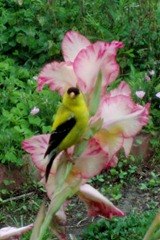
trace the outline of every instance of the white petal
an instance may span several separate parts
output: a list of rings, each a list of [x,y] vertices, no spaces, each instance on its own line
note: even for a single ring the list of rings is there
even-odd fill
[[[89,40],[79,33],[74,31],[68,31],[64,37],[62,44],[62,48],[63,54],[65,61],[69,61],[73,62],[78,53],[83,49],[84,49],[91,44]]]
[[[38,89],[40,92],[45,84],[49,85],[50,89],[53,91],[58,90],[61,95],[63,95],[67,88],[68,89],[70,87],[76,87],[77,81],[77,79],[74,73],[72,63],[68,62],[63,62],[59,63],[57,62],[53,62],[44,66],[44,67],[41,71],[38,80]]]

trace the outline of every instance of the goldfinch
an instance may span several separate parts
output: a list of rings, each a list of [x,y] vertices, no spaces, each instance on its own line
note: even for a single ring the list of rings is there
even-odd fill
[[[63,150],[65,150],[78,142],[86,130],[87,128],[89,117],[89,113],[83,96],[79,89],[74,87],[70,87],[64,95],[63,98],[62,103],[58,109],[52,126],[52,130],[49,142],[48,147],[45,153],[44,158],[48,155],[49,156],[49,160],[48,164],[46,168],[45,177],[47,182],[50,171],[53,161],[57,155],[59,153]]]

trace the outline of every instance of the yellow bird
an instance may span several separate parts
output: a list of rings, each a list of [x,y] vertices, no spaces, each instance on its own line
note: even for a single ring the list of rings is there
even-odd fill
[[[50,171],[53,161],[57,155],[59,153],[63,150],[65,150],[78,142],[86,130],[87,128],[89,118],[89,114],[87,106],[83,96],[79,89],[74,87],[72,87],[67,90],[63,97],[62,103],[57,111],[52,127],[52,130],[50,138],[48,147],[44,156],[44,159],[47,155],[49,156],[49,160],[48,164],[46,168],[45,177],[47,182]]]

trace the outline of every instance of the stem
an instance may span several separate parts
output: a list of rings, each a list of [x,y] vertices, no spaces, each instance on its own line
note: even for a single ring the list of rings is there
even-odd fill
[[[45,202],[44,200],[41,206],[35,221],[33,230],[31,235],[30,240],[34,240],[38,238],[36,237],[39,236],[39,231],[40,233],[41,226],[44,220],[45,216]]]
[[[47,231],[49,225],[55,213],[59,210],[61,206],[65,201],[71,194],[72,193],[72,189],[69,187],[68,187],[52,198],[51,203],[49,207],[48,212],[50,214],[47,214],[42,225],[41,224],[40,234],[37,240],[42,240],[43,238],[43,237]],[[53,209],[50,209],[51,208]]]
[[[61,175],[62,173],[62,177],[60,182],[59,180],[57,187],[55,191],[54,196],[59,192],[67,178],[73,165],[72,162],[70,162],[68,161],[65,173],[62,172]]]
[[[159,212],[154,220],[151,225],[143,239],[144,240],[151,240],[155,230],[156,230],[156,229],[160,224],[160,212]],[[159,230],[158,233],[159,234],[160,234]],[[155,240],[157,239],[155,238],[154,238]],[[157,233],[156,234],[157,236]]]
[[[153,240],[159,240],[160,238],[160,228],[154,235],[152,239]]]
[[[63,173],[61,181],[58,184],[54,194],[52,198],[45,218],[40,228],[40,232],[38,238],[37,236],[37,240],[42,240],[44,235],[47,231],[47,229],[53,217],[63,204],[67,198],[73,196],[77,190],[77,186],[79,186],[79,182],[77,183],[73,187],[69,185],[68,186],[64,186],[65,181],[69,174],[72,167],[72,163],[70,162],[68,162],[65,173]]]

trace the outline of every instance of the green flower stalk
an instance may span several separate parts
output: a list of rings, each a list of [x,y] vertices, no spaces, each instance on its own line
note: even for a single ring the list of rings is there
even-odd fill
[[[160,211],[156,216],[150,227],[147,232],[143,239],[144,240],[159,240],[160,238]],[[157,229],[158,227],[158,231]]]

